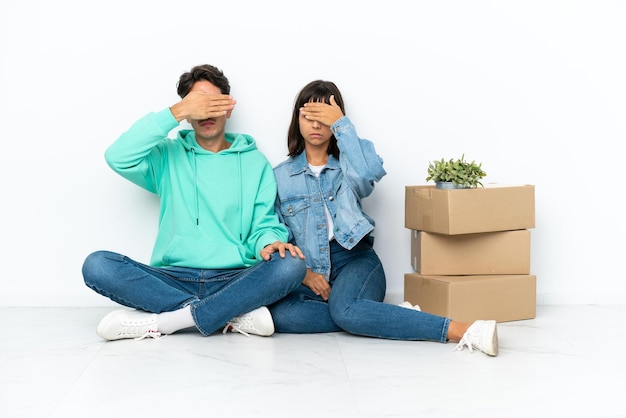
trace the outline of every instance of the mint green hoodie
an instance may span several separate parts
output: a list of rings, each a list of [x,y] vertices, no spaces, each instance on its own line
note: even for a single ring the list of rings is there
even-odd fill
[[[123,177],[160,197],[159,228],[150,263],[156,267],[173,266],[208,269],[227,269],[248,267],[260,261],[260,249],[275,241],[287,241],[288,235],[286,227],[280,223],[274,211],[276,184],[272,168],[265,156],[256,147],[255,140],[249,135],[226,133],[226,140],[232,144],[229,148],[216,153],[208,151],[198,145],[194,130],[180,130],[175,139],[169,139],[167,134],[179,125],[168,108],[156,113],[150,113],[136,122],[105,151],[105,158],[110,167]]]

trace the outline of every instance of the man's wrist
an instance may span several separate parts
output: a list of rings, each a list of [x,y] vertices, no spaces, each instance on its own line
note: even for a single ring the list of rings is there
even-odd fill
[[[181,102],[178,103],[170,107],[170,113],[171,111],[173,117],[179,122],[180,122],[187,117],[182,108]]]

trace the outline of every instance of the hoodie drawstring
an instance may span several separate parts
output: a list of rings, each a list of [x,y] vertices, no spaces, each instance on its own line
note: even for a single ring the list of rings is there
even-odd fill
[[[240,231],[239,235],[240,241],[243,241],[243,210],[242,206],[243,198],[243,188],[242,183],[243,173],[241,159],[241,152],[237,152],[238,159],[238,163],[239,177],[238,176],[239,199],[238,206],[239,204],[240,225],[239,227]]]
[[[193,166],[194,178],[195,200],[195,207],[196,221],[196,225],[199,225],[199,201],[197,177],[197,155],[194,148],[191,148],[191,152],[193,153]]]

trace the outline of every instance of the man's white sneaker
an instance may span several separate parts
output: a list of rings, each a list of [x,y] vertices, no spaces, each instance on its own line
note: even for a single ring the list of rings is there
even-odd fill
[[[252,311],[234,318],[229,321],[223,330],[224,334],[229,331],[242,333],[247,336],[251,334],[262,336],[271,336],[275,330],[273,320],[270,312],[268,308],[263,306]]]
[[[469,327],[456,347],[455,350],[463,350],[466,345],[471,352],[475,349],[479,350],[490,356],[496,356],[498,353],[498,348],[497,325],[495,320],[477,320]]]
[[[421,309],[419,305],[413,305],[409,302],[407,301],[405,301],[397,305],[408,309],[413,309],[419,311],[421,311]]]
[[[96,331],[97,335],[106,340],[114,340],[132,338],[136,339],[153,338],[158,338],[162,336],[158,330],[156,318],[157,314],[134,310],[115,310],[106,315],[100,322]]]

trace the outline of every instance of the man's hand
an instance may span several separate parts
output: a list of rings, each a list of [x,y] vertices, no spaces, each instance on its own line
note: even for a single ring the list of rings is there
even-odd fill
[[[288,250],[293,258],[297,256],[304,260],[305,257],[301,250],[296,246],[292,244],[276,241],[275,242],[266,246],[261,250],[260,254],[262,258],[266,261],[270,259],[271,254],[278,251],[281,258],[285,258],[286,252]]]
[[[309,268],[308,270],[302,284],[308,287],[317,295],[322,297],[326,301],[328,300],[331,289],[330,285],[322,274],[312,272]]]
[[[201,120],[223,116],[233,109],[236,103],[232,96],[223,94],[214,95],[198,91],[193,91],[188,94],[179,102],[170,108],[173,115],[179,123],[182,119],[191,120]]]
[[[339,119],[344,116],[342,111],[335,101],[334,96],[330,96],[330,105],[323,102],[308,102],[304,104],[304,106],[299,109],[301,114],[308,120],[316,121],[330,127]]]

